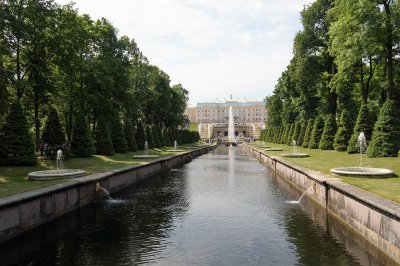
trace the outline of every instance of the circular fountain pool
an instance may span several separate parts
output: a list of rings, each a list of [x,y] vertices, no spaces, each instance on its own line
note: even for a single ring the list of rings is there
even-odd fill
[[[391,177],[395,174],[392,170],[380,168],[359,167],[342,167],[340,168],[334,168],[330,170],[331,173],[335,175],[344,176],[365,177],[376,177],[380,178],[387,177]]]
[[[50,180],[62,178],[78,177],[84,175],[85,171],[84,170],[76,169],[60,169],[58,170],[49,170],[37,171],[29,173],[28,175],[30,180]]]
[[[282,157],[297,158],[302,158],[309,157],[309,155],[304,153],[290,153],[286,154],[281,154]]]

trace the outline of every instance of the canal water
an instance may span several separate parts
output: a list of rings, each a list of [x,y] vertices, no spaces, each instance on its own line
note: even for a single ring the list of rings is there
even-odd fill
[[[5,244],[0,247],[0,265],[7,265],[209,265],[394,265],[394,263],[372,247],[356,234],[350,232],[345,226],[329,216],[324,210],[312,203],[305,197],[300,204],[290,204],[286,201],[297,200],[301,194],[282,179],[252,157],[242,147],[221,147],[212,152],[197,158],[181,168],[171,170],[168,176],[155,178],[128,189],[116,195],[112,195],[113,199],[97,203],[66,216]]]

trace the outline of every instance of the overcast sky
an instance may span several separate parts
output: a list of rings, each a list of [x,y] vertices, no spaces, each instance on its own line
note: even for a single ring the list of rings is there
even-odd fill
[[[74,0],[79,13],[88,13],[94,20],[105,16],[118,30],[120,35],[126,35],[135,40],[150,63],[158,66],[169,75],[173,84],[181,83],[189,92],[190,103],[228,99],[232,93],[234,99],[260,100],[272,93],[277,80],[292,58],[292,47],[294,36],[301,28],[299,12],[313,0],[123,0]],[[61,4],[67,4],[71,0],[55,0]]]

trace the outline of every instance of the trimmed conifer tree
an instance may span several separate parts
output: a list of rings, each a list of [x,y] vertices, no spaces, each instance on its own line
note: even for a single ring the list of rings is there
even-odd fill
[[[349,141],[348,147],[347,148],[347,152],[351,154],[352,153],[359,153],[358,137],[361,132],[365,132],[364,133],[367,142],[368,144],[371,139],[371,138],[373,127],[373,122],[371,119],[371,113],[368,108],[367,105],[362,105],[360,108],[357,118],[357,120],[353,130],[353,133]]]
[[[311,134],[313,129],[314,121],[312,118],[310,118],[307,123],[307,124],[306,128],[302,145],[302,147],[307,148],[309,147],[310,137],[311,139]]]
[[[113,155],[114,151],[110,133],[109,127],[105,120],[103,116],[99,116],[97,120],[97,125],[94,133],[95,139],[95,150],[96,154],[103,155]]]
[[[46,155],[48,157],[54,159],[56,158],[56,154],[58,149],[62,149],[65,142],[65,135],[60,122],[58,113],[55,108],[50,108],[49,113],[44,125],[42,133],[42,141],[47,144]]]
[[[165,143],[164,142],[164,146],[172,146],[172,144],[171,144],[168,132],[168,129],[165,127],[162,128],[162,133],[163,139]]]
[[[111,126],[111,138],[113,145],[114,151],[117,153],[126,153],[127,151],[127,144],[124,131],[123,126],[120,119],[117,117],[112,121]]]
[[[301,124],[300,122],[296,122],[294,128],[293,135],[292,133],[291,141],[290,145],[292,145],[293,140],[296,141],[296,145],[298,145],[298,140],[300,133],[301,128]]]
[[[293,124],[291,124],[289,128],[288,134],[287,134],[285,143],[289,146],[290,146],[292,142],[292,138],[294,130],[295,125]]]
[[[166,146],[166,142],[162,133],[162,127],[158,126],[157,127],[157,132],[160,142],[160,147],[162,147]]]
[[[21,106],[19,102],[11,103],[10,109],[0,130],[0,165],[35,165],[37,161],[33,139],[29,131],[28,123]]]
[[[135,136],[135,129],[133,124],[131,120],[129,119],[125,119],[124,125],[124,129],[125,137],[127,145],[127,150],[130,151],[134,152],[137,151],[137,146]]]
[[[169,126],[167,129],[168,135],[170,142],[170,146],[173,146],[174,144],[174,138],[173,131]]]
[[[287,123],[284,127],[281,137],[279,141],[280,144],[282,144],[286,143],[286,140],[289,129],[290,131],[290,127]]]
[[[142,123],[140,121],[137,125],[136,132],[136,143],[139,151],[140,150],[144,150],[145,148],[145,143],[146,139],[144,127]]]
[[[397,157],[399,152],[400,144],[400,121],[399,112],[397,108],[394,100],[387,100],[382,107],[379,113],[379,116],[374,128],[371,141],[369,146],[367,152],[368,157]]]
[[[86,116],[82,114],[80,114],[75,118],[75,122],[72,131],[71,149],[71,153],[75,156],[80,157],[88,157],[94,154],[95,150],[93,141],[90,133]]]
[[[324,150],[333,150],[333,146],[335,135],[337,130],[336,121],[334,116],[335,115],[329,114],[325,120],[324,126],[320,142],[319,143],[319,149]]]
[[[157,148],[161,147],[161,142],[159,138],[158,131],[158,126],[156,125],[152,125],[151,128],[151,132],[154,143],[154,147]]]
[[[340,120],[339,123],[339,127],[335,136],[333,146],[336,151],[346,151],[348,146],[351,135],[351,130],[352,128],[351,121],[349,113],[346,109],[344,109],[341,114]]]
[[[307,126],[307,122],[306,124],[304,120],[303,122],[299,123],[301,124],[300,129],[300,130],[297,143],[298,146],[302,146],[303,144],[304,139]]]
[[[152,133],[151,126],[148,124],[146,124],[145,129],[145,138],[148,144],[149,149],[150,148],[154,148],[155,147],[154,144],[154,139]]]
[[[314,122],[313,128],[310,139],[309,146],[310,149],[318,149],[321,138],[323,132],[324,126],[324,120],[321,118],[323,117],[317,116]]]

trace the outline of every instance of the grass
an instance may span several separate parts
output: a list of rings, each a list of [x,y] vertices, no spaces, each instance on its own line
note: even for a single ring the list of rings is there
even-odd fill
[[[362,157],[364,167],[369,167],[384,168],[392,170],[395,172],[395,177],[389,178],[362,178],[343,176],[340,177],[343,181],[347,183],[400,203],[400,158],[368,158],[365,154]],[[297,152],[300,153],[306,153],[310,155],[310,157],[304,158],[291,158],[285,157],[284,159],[304,167],[322,172],[330,176],[330,169],[338,167],[351,167],[360,166],[360,154],[349,154],[346,152],[340,152],[329,150],[310,149],[298,147]],[[276,144],[268,143],[265,145],[282,148],[284,151],[266,151],[266,153],[276,156],[280,156],[280,154],[292,152],[292,147],[282,144]],[[260,150],[265,150],[262,148],[254,147]]]
[[[149,151],[149,154],[159,155],[161,157],[146,159],[137,159],[133,158],[133,155],[139,155],[143,154],[143,151],[123,153],[125,154],[119,153],[109,156],[96,155],[85,158],[70,158],[63,161],[63,168],[78,169],[86,170],[86,174],[100,173],[132,165],[137,165],[146,164],[153,160],[172,155],[182,153],[180,152],[167,152],[168,149],[174,149],[171,147],[164,147],[160,149],[153,149]],[[36,166],[0,166],[0,197],[4,197],[49,186],[70,180],[67,178],[45,181],[32,181],[28,179],[28,173],[35,171],[38,171],[50,169],[56,169],[56,162],[53,160],[40,160]],[[186,146],[198,146],[198,144],[186,144],[178,147],[183,148]]]

